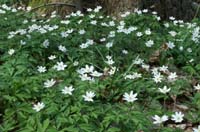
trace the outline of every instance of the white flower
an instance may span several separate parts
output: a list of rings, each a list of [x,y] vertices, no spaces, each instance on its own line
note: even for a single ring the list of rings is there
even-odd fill
[[[94,66],[90,66],[86,65],[85,68],[78,69],[77,71],[80,75],[78,76],[80,77],[82,81],[86,81],[86,80],[90,81],[94,81],[94,78],[90,77],[93,76],[101,76],[102,74],[96,71],[94,71]]]
[[[99,77],[103,75],[102,73],[95,71],[90,74],[90,75],[94,77]]]
[[[169,88],[167,88],[167,86],[162,87],[164,88],[159,88],[159,91],[164,94],[168,93],[171,89]]]
[[[38,112],[45,107],[45,104],[42,102],[38,102],[38,103],[33,105],[33,109],[37,112]]]
[[[102,42],[106,41],[106,38],[102,38],[101,37],[100,42]]]
[[[84,101],[94,102],[93,101],[94,96],[95,98],[95,93],[91,91],[88,92],[87,90],[86,95],[83,95]]]
[[[64,20],[60,22],[63,24],[67,24],[66,25],[70,23],[70,21],[68,20]]]
[[[90,39],[86,39],[88,40],[86,42],[81,44],[80,47],[83,49],[89,47],[89,46],[94,44],[94,41]]]
[[[200,132],[200,126],[199,124],[198,128],[193,128],[193,132]]]
[[[110,21],[109,24],[111,26],[115,26],[115,22],[114,21]]]
[[[57,57],[54,55],[52,55],[48,57],[49,60],[53,60]]]
[[[171,81],[175,81],[177,77],[177,75],[175,71],[174,73],[170,73],[169,77],[168,75],[168,80]]]
[[[9,55],[13,55],[15,52],[15,50],[14,49],[10,49],[8,52]]]
[[[148,9],[143,9],[142,11],[143,13],[147,13],[148,11]]]
[[[200,31],[200,27],[198,27],[194,28],[194,31],[192,33],[192,39],[195,43],[199,43],[200,35],[199,36]]]
[[[198,84],[195,86],[193,87],[197,90],[200,90],[200,84]]]
[[[164,115],[161,117],[160,117],[157,115],[156,115],[152,118],[156,121],[153,122],[153,124],[160,124],[168,120],[168,116]]]
[[[172,115],[172,120],[176,122],[174,123],[179,123],[183,121],[184,114],[181,113],[183,112],[174,112],[176,113]]]
[[[94,78],[91,77],[86,74],[82,74],[78,76],[80,77],[82,81],[94,81]]]
[[[167,29],[169,27],[169,23],[165,23],[164,25]]]
[[[65,47],[66,46],[59,45],[58,49],[63,52],[66,52],[67,51]]]
[[[115,37],[115,31],[110,31],[109,36],[107,37],[113,38],[111,37]]]
[[[10,8],[12,7],[9,7],[5,4],[4,4],[0,6],[3,7],[1,8],[8,10],[12,9]]]
[[[95,16],[96,15],[92,14],[88,16],[91,18],[94,18]]]
[[[13,8],[12,11],[13,12],[17,12],[17,9]]]
[[[159,67],[159,70],[163,72],[167,72],[168,70],[168,66],[164,66],[164,65],[161,67]]]
[[[53,86],[56,82],[54,79],[50,79],[52,80],[48,80],[44,82],[44,87],[49,88]]]
[[[142,13],[142,12],[143,11],[139,10],[135,12],[139,15],[143,14]]]
[[[172,49],[175,47],[174,43],[170,41],[167,43],[166,43],[169,48]]]
[[[74,90],[75,89],[71,86],[67,87],[65,86],[63,90],[62,88],[62,93],[65,94],[73,95],[72,94],[72,93]]]
[[[137,93],[133,94],[133,91],[131,91],[130,94],[126,93],[123,95],[123,100],[127,101],[128,102],[133,102],[137,100],[136,95],[137,97]]]
[[[29,11],[33,8],[29,6],[25,9],[27,9],[27,11]]]
[[[0,14],[5,14],[6,12],[7,11],[3,11],[5,10],[0,9]]]
[[[113,42],[108,42],[106,45],[106,46],[108,49],[113,46]]]
[[[84,69],[84,72],[87,73],[92,73],[94,69],[94,66],[90,66],[86,65]]]
[[[194,61],[194,59],[190,59],[189,61],[190,63]]]
[[[179,49],[181,51],[183,51],[184,47],[183,49],[183,46],[180,46]]]
[[[156,83],[161,82],[162,82],[163,76],[159,73],[158,73],[154,75],[153,79]]]
[[[146,36],[147,35],[151,35],[151,33],[150,29],[149,29],[145,31]]]
[[[117,68],[115,67],[111,67],[110,71],[109,72],[108,71],[109,75],[113,75],[117,70]]]
[[[155,11],[152,12],[153,15],[157,15],[157,12]]]
[[[86,43],[82,43],[80,46],[80,48],[84,49],[90,46]]]
[[[73,64],[74,66],[78,66],[79,64],[78,60],[77,62],[76,60]]]
[[[49,40],[47,39],[43,42],[43,46],[46,48],[48,48],[49,44]]]
[[[142,64],[142,68],[143,68],[147,71],[149,71],[150,66],[146,64]]]
[[[87,11],[90,12],[93,10],[91,8],[87,8]]]
[[[90,39],[89,40],[88,38],[86,43],[90,45],[93,45],[94,44],[94,40]]]
[[[133,61],[133,65],[134,64],[138,65],[143,64],[144,60],[142,60],[142,59],[138,57]]]
[[[62,38],[65,38],[69,36],[70,35],[66,32],[62,32],[60,33]]]
[[[174,37],[178,34],[174,31],[170,31],[169,34],[173,37]]]
[[[137,31],[136,36],[141,37],[143,35],[142,32],[138,32]]]
[[[159,22],[161,19],[161,17],[160,16],[156,16],[156,18]]]
[[[129,15],[131,13],[127,11],[128,12],[126,12],[123,14],[121,14],[121,17],[125,17]]]
[[[122,50],[122,53],[126,55],[127,53],[128,55],[128,51],[126,50]]]
[[[191,53],[192,51],[192,49],[191,48],[187,48],[187,52]]]
[[[26,42],[22,40],[20,40],[20,44],[22,45],[26,45]]]
[[[58,64],[53,67],[58,71],[66,70],[64,69],[68,66],[66,65],[62,62],[58,62],[56,63]]]
[[[81,35],[85,34],[86,31],[84,30],[80,30],[79,33]]]
[[[169,18],[170,20],[174,20],[176,19],[172,16],[170,16]]]
[[[155,67],[151,69],[153,75],[159,74],[159,70],[158,72],[159,68]]]
[[[98,21],[94,20],[90,22],[92,25],[96,25],[98,23],[96,22]]]
[[[94,12],[99,12],[100,8],[101,9],[103,8],[101,6],[97,6],[94,10]]]
[[[154,45],[154,41],[152,40],[147,41],[145,44],[147,47],[152,47]]]
[[[99,16],[100,19],[105,18],[103,16]]]
[[[80,20],[79,19],[78,24],[80,24],[84,21],[82,20]]]
[[[112,56],[108,56],[110,55],[106,56],[107,60],[107,61],[104,62],[107,63],[109,65],[113,65],[115,63],[112,58]]]
[[[40,66],[38,66],[38,70],[37,68],[38,72],[42,73],[45,72],[46,72],[46,67]]]
[[[143,76],[139,73],[135,72],[135,73],[127,75],[125,75],[125,79],[132,79],[141,78]]]

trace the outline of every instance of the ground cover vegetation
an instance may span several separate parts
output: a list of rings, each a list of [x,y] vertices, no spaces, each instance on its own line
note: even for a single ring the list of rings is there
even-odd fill
[[[171,16],[169,21],[161,21],[156,12],[148,12],[148,10],[137,10],[133,13],[127,12],[121,14],[121,18],[117,19],[113,17],[104,15],[101,11],[100,5],[94,9],[87,9],[87,13],[83,14],[79,11],[72,13],[64,18],[59,16],[56,12],[52,12],[50,16],[41,15],[31,12],[31,8],[17,7],[19,8],[10,7],[4,4],[0,6],[0,107],[0,131],[5,132],[147,132],[151,131],[156,132],[180,132],[184,131],[193,132],[200,132],[200,63],[200,33],[199,20],[195,19],[191,22],[186,22],[179,20]]]

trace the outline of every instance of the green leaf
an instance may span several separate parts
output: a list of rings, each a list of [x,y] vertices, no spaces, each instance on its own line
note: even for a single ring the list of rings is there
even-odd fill
[[[50,122],[49,119],[47,119],[43,122],[42,131],[40,132],[45,132],[48,127]]]
[[[115,127],[111,127],[113,128],[110,128],[106,131],[109,132],[120,132],[120,129]]]

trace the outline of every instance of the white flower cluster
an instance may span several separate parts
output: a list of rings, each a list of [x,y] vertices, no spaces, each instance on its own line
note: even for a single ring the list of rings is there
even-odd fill
[[[110,55],[106,56],[107,60],[104,62],[107,63],[109,65],[113,65],[115,63],[112,58],[112,56],[108,56]]]
[[[152,78],[155,83],[160,83],[166,78],[164,78],[165,76],[163,75],[168,75],[167,78],[168,81],[171,82],[176,81],[177,77],[178,77],[176,73],[177,72],[169,72],[169,71],[167,66],[155,67],[154,66],[151,70],[150,67],[150,66],[144,63],[144,60],[138,57],[134,60],[133,59],[133,64],[138,65],[145,69],[147,71],[149,71],[150,70],[152,75],[153,75],[153,78]],[[129,77],[130,78],[131,78],[130,74]],[[134,78],[133,75],[132,77]]]
[[[13,7],[10,7],[5,4],[1,5],[0,4],[0,8],[3,8],[1,9],[0,10],[0,14],[5,14],[7,12],[5,11],[17,12],[17,9]]]
[[[192,39],[195,43],[199,43],[200,37],[200,27],[195,27],[192,33]]]
[[[80,47],[80,48],[84,49],[89,47],[90,46],[94,44],[94,41],[90,39],[89,38],[86,42],[81,44]]]
[[[67,31],[63,31],[60,33],[62,38],[66,38],[67,37],[71,34],[72,34],[74,30],[72,29],[68,29]]]
[[[33,32],[38,32],[42,34],[47,33],[54,30],[58,29],[60,27],[57,25],[52,25],[54,26],[46,25],[40,25],[34,24],[30,26],[26,29],[17,29],[19,30],[9,32],[8,40],[9,39],[10,39],[14,37],[14,36],[18,34],[22,35],[26,35]]]
[[[143,36],[149,36],[153,33],[149,27],[143,31],[139,31],[139,27],[133,26],[129,26],[122,20],[118,22],[113,18],[112,20],[105,22],[101,22],[97,20],[101,19],[105,17],[96,15],[97,11],[98,13],[102,7],[99,6],[93,10],[91,9],[87,9],[88,12],[94,12],[89,15],[90,20],[89,23],[93,27],[100,26],[105,27],[110,27],[111,29],[108,34],[101,36],[100,42],[104,43],[106,48],[110,50],[114,43],[113,38],[120,34],[128,35],[134,32],[134,34],[138,39],[142,39]],[[134,65],[140,66],[143,70],[145,69],[150,75],[150,79],[156,83],[162,83],[164,79],[170,82],[175,81],[178,77],[176,72],[170,72],[167,66],[156,67],[152,67],[149,65],[144,63],[144,60],[138,57],[132,61]],[[107,55],[105,62],[109,68],[104,68],[104,72],[100,72],[92,65],[85,65],[85,67],[78,69],[77,72],[79,76],[82,81],[93,81],[98,78],[104,75],[113,75],[118,70],[117,67],[113,66],[116,63],[111,55]],[[18,35],[23,35],[30,39],[33,32],[43,34],[51,32],[61,28],[57,25],[52,25],[48,24],[49,21],[57,16],[55,11],[51,13],[51,18],[46,21],[42,20],[42,21],[36,23],[40,24],[33,24],[25,28],[10,32],[8,38],[10,39]],[[78,33],[80,37],[82,34],[88,34],[86,30],[83,27],[79,29],[71,28],[67,29],[58,33],[58,35],[64,39],[69,37],[73,34]],[[194,24],[188,23],[188,28],[194,28],[192,35],[192,39],[195,43],[199,43],[200,35],[199,36],[200,28]],[[125,92],[122,99],[127,102],[132,103],[138,100],[138,94],[131,91],[129,93]],[[78,11],[66,16],[67,20],[60,21],[61,25],[67,27],[71,25],[70,17],[81,17],[85,15]],[[93,91],[86,91],[82,96],[85,101],[89,102],[93,102],[97,93]],[[177,123],[181,123],[184,119],[184,114],[181,112],[176,112],[171,115],[171,120]],[[93,45],[98,42],[94,39],[86,39],[79,46],[82,50],[87,48]],[[57,71],[64,71],[69,66],[64,62],[60,60],[52,67]],[[165,122],[169,120],[169,117],[166,115],[160,116],[156,115],[152,118],[154,119],[154,124],[160,124]],[[128,80],[129,79],[133,80],[135,79],[142,78],[142,73],[134,72],[129,74],[124,75],[124,79]],[[75,89],[72,85],[66,86],[60,91],[63,95],[72,95]],[[43,83],[43,87],[47,88],[51,88],[55,86],[59,81],[52,79],[48,79]],[[6,5],[0,5],[0,14],[5,14],[6,11],[17,12],[18,9],[13,8]],[[41,111],[46,105],[42,102],[38,102],[33,105],[33,109],[37,112]],[[163,94],[169,93],[171,89],[168,85],[163,85],[165,86],[158,87],[158,91]],[[155,44],[157,42],[149,38],[143,43],[148,47],[153,47]],[[173,22],[174,25],[183,26],[183,21],[177,20],[173,17],[168,18]],[[66,48],[64,44],[57,47],[61,55],[62,54],[68,53]],[[42,73],[47,72],[47,67],[41,65],[37,67],[37,72]],[[50,47],[50,39],[46,39],[40,44],[45,48]],[[170,40],[166,44],[169,49],[172,49],[176,48],[175,42]],[[169,31],[169,36],[173,38],[179,36],[179,32],[173,31]],[[135,10],[136,14],[140,15],[149,11],[145,9],[143,10]],[[55,55],[53,54],[48,57],[49,60],[55,60],[56,58],[60,59],[59,55]],[[8,49],[7,53],[11,56],[17,52],[13,49]],[[24,20],[22,24],[26,24],[30,22],[36,22],[36,19],[30,20]],[[25,45],[29,41],[24,40],[20,40],[20,45]],[[195,90],[200,91],[200,83],[193,87]],[[151,13],[155,16],[158,21],[161,19],[158,17],[156,12]],[[75,66],[79,66],[79,62],[74,60],[73,65]],[[123,17],[130,15],[130,12],[127,12],[121,15]],[[84,20],[82,19],[74,23],[76,24],[81,24]],[[128,51],[124,49],[121,49],[123,54],[128,54]],[[197,128],[193,128],[194,132],[200,131],[200,126]],[[165,23],[164,25],[166,28],[170,27],[169,23]],[[187,48],[187,50],[190,54],[192,52],[192,48]],[[29,8],[24,9],[27,10],[31,10],[30,6]],[[180,50],[183,50],[183,47],[179,47]],[[57,33],[52,33],[52,35],[56,35]]]
[[[117,32],[120,33],[128,34],[132,33],[132,32],[137,30],[137,27],[130,26],[129,28],[125,28],[125,27],[124,23],[119,23],[122,24],[117,27],[118,28]]]
[[[165,71],[162,71],[158,68],[154,68],[153,70],[152,68],[153,79],[155,82],[156,83],[161,83],[164,78],[164,77],[165,76],[160,73]],[[177,76],[176,72],[172,72],[174,73],[170,72],[167,78],[169,82],[172,82],[176,80],[178,76]],[[167,68],[166,71],[168,71]],[[161,71],[158,71],[159,70]]]
[[[174,112],[176,113],[171,116],[172,118],[170,119],[176,123],[181,123],[183,120],[184,114],[181,112]],[[170,118],[166,115],[164,115],[160,117],[161,116],[156,115],[153,117],[154,121],[153,124],[160,124],[165,122]]]
[[[85,68],[78,69],[77,72],[79,73],[79,77],[80,77],[82,81],[86,81],[86,80],[90,81],[94,81],[94,77],[99,77],[103,75],[104,74],[94,70],[94,66],[92,66],[86,65]]]

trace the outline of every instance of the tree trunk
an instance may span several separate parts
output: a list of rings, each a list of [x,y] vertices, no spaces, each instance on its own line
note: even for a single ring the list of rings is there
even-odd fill
[[[134,9],[138,7],[138,4],[140,0],[98,0],[101,5],[103,6],[106,11],[107,14],[116,16],[120,15],[121,12],[130,11],[130,12],[134,11]]]
[[[184,20],[189,20],[193,19],[194,16],[196,12],[196,10],[193,5],[193,0],[147,0],[142,0],[141,2],[142,8],[147,8],[158,12],[162,19],[167,19],[171,16],[173,16],[177,19]]]
[[[47,16],[51,15],[51,12],[56,11],[58,15],[59,14],[64,17],[65,15],[77,10],[82,10],[81,3],[77,3],[82,0],[32,0],[29,2],[29,6],[33,7],[34,8],[45,4],[60,3],[66,3],[66,5],[58,4],[53,5],[49,6],[42,6],[42,7],[37,9],[38,13],[42,14],[46,14]],[[67,4],[71,5],[75,5],[73,6],[67,6]],[[75,1],[77,2],[74,2]]]

